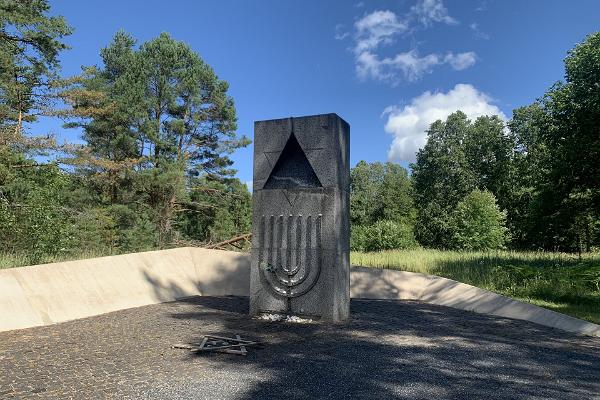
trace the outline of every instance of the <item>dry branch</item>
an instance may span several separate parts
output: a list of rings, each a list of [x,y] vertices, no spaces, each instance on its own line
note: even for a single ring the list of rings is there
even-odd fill
[[[206,246],[206,248],[211,249],[223,249],[225,246],[230,245],[240,248],[239,247],[235,245],[239,242],[244,241],[249,241],[250,236],[251,238],[251,233],[247,233],[218,243],[214,244],[210,244]]]

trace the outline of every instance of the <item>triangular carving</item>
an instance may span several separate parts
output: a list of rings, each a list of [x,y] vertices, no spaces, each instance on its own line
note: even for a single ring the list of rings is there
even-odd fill
[[[270,151],[268,152],[264,152],[265,158],[266,158],[268,163],[269,163],[269,167],[273,168],[273,167],[278,159],[279,159],[281,152],[282,151]]]
[[[291,191],[287,190],[283,190],[283,194],[288,202],[290,206],[294,206],[299,194],[296,192]]]
[[[266,189],[284,189],[308,187],[322,187],[321,183],[314,171],[304,152],[300,146],[294,134],[292,134],[289,138],[283,150],[263,188]]]

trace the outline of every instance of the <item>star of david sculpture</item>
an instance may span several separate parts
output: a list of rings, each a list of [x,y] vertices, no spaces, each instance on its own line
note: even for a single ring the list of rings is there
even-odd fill
[[[320,115],[255,122],[254,153],[252,252],[250,300],[250,314],[279,313],[306,316],[331,321],[342,321],[348,318],[349,312],[349,125],[335,114]]]

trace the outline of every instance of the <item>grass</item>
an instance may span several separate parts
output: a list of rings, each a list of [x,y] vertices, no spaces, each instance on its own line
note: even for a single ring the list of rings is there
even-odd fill
[[[419,249],[415,250],[390,251],[367,253],[351,252],[351,264],[429,274],[452,279],[585,320],[600,324],[600,253],[585,254],[580,257],[576,255],[563,253],[498,251],[492,252],[461,252]]]
[[[117,253],[112,253],[108,250],[104,251],[96,250],[98,251],[90,251],[75,253],[72,252],[50,256],[34,257],[30,255],[22,253],[0,253],[0,270],[3,269],[32,265],[68,261],[115,255]]]

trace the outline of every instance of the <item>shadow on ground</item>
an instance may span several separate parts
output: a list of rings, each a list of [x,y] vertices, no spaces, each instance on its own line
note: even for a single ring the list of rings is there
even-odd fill
[[[599,341],[523,322],[489,317],[443,307],[419,303],[382,300],[353,300],[351,307],[352,321],[341,325],[276,323],[252,320],[247,317],[248,299],[238,297],[204,298],[184,300],[197,307],[197,312],[172,313],[172,318],[188,320],[198,324],[198,336],[190,337],[189,341],[199,341],[203,334],[240,335],[268,343],[263,348],[252,349],[247,357],[219,354],[189,355],[190,359],[200,357],[219,370],[235,371],[231,378],[244,380],[245,372],[259,378],[247,380],[248,385],[234,397],[238,399],[279,398],[293,399],[322,398],[365,398],[376,399],[403,398],[420,399],[443,398],[593,398],[600,395],[600,368]],[[207,325],[220,327],[219,332],[207,332],[202,328]]]
[[[248,297],[203,297],[185,298],[186,291],[172,283],[161,284],[159,280],[146,276],[159,299],[182,298],[171,304],[170,318],[186,324],[194,333],[187,332],[184,339],[190,343],[199,342],[204,334],[231,336],[237,334],[267,343],[263,348],[250,349],[248,357],[222,354],[196,354],[181,352],[181,356],[197,367],[202,379],[187,381],[185,388],[153,392],[151,397],[172,398],[204,398],[267,399],[349,398],[390,399],[475,398],[498,399],[514,398],[565,399],[600,398],[600,340],[576,335],[526,322],[488,316],[411,301],[373,300],[353,300],[351,304],[351,319],[348,323],[334,325],[318,323],[305,324],[277,323],[248,319]],[[249,282],[247,260],[241,256],[233,269],[228,265],[220,265],[217,279],[195,284],[202,293],[211,296],[211,288],[245,291],[240,285]]]

